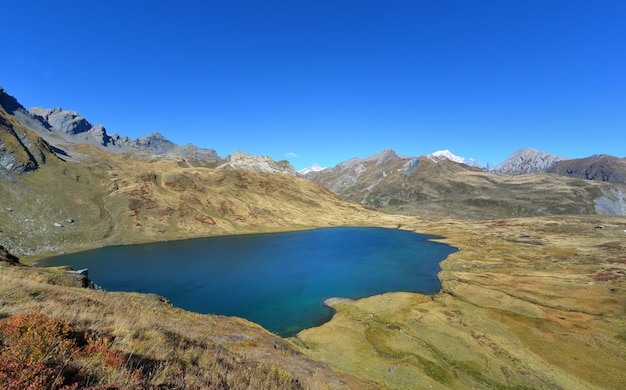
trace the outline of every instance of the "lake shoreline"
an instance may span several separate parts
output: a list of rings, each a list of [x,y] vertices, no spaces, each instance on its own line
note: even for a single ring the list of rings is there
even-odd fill
[[[93,281],[108,291],[131,291],[157,294],[169,300],[177,307],[197,312],[241,317],[260,324],[272,332],[291,335],[303,329],[319,325],[332,318],[331,307],[323,303],[327,296],[356,299],[393,291],[414,291],[424,293],[434,293],[442,287],[436,274],[441,270],[440,261],[458,249],[430,240],[434,237],[409,230],[369,227],[338,227],[269,234],[237,235],[136,245],[114,246],[49,258],[40,262],[40,266],[68,265],[78,269],[88,268]],[[172,258],[180,259],[176,268],[172,268]],[[290,328],[299,323],[296,330]]]

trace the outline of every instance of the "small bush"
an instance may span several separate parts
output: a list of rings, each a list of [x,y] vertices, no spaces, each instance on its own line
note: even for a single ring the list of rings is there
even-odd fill
[[[30,313],[13,316],[0,321],[0,387],[8,390],[29,389],[75,389],[146,388],[147,384],[139,370],[133,371],[124,366],[125,360],[122,352],[111,349],[109,340],[88,334],[81,334],[75,331],[68,321],[51,318],[42,314]]]

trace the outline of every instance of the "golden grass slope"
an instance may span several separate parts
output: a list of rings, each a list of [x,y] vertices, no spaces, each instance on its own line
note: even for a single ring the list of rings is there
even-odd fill
[[[109,170],[109,189],[104,203],[118,225],[117,240],[122,241],[139,236],[146,240],[174,239],[221,234],[284,230],[350,224],[366,224],[380,217],[380,213],[342,200],[321,186],[308,180],[282,174],[260,173],[238,170],[223,170],[182,167],[171,161],[143,162],[133,161],[133,171],[120,169],[126,164],[111,162],[118,170]]]
[[[446,236],[444,241],[461,249],[443,262],[439,276],[443,286],[442,291],[432,297],[409,293],[391,293],[355,301],[337,301],[332,304],[338,312],[330,322],[319,327],[302,331],[295,340],[311,356],[330,363],[335,368],[375,381],[390,388],[488,388],[621,389],[626,380],[626,218],[551,217],[470,222],[449,220],[414,228],[420,231]]]

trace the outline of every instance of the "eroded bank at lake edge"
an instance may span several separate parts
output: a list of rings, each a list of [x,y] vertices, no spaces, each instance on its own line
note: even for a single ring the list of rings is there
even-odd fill
[[[341,370],[395,388],[407,388],[419,383],[421,387],[446,388],[494,388],[522,386],[533,388],[621,388],[626,381],[626,252],[625,241],[626,217],[546,217],[470,222],[451,220],[427,222],[415,230],[446,237],[440,240],[461,249],[441,262],[442,291],[431,297],[413,293],[390,293],[354,301],[331,302],[337,312],[331,321],[319,327],[302,331],[293,340],[304,352]]]

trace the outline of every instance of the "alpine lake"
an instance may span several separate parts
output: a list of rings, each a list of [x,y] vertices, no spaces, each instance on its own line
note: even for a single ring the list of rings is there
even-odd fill
[[[291,336],[304,329],[321,325],[332,317],[334,311],[323,303],[328,298],[358,299],[387,292],[404,291],[431,294],[440,290],[440,284],[436,276],[440,262],[458,249],[447,245],[430,241],[434,237],[397,229],[344,227],[280,233],[225,236],[124,246],[114,246],[49,258],[38,262],[42,266],[70,266],[75,270],[88,268],[90,279],[107,291],[131,291],[157,294],[166,298],[175,306],[195,312],[242,317],[254,322],[283,337]]]

